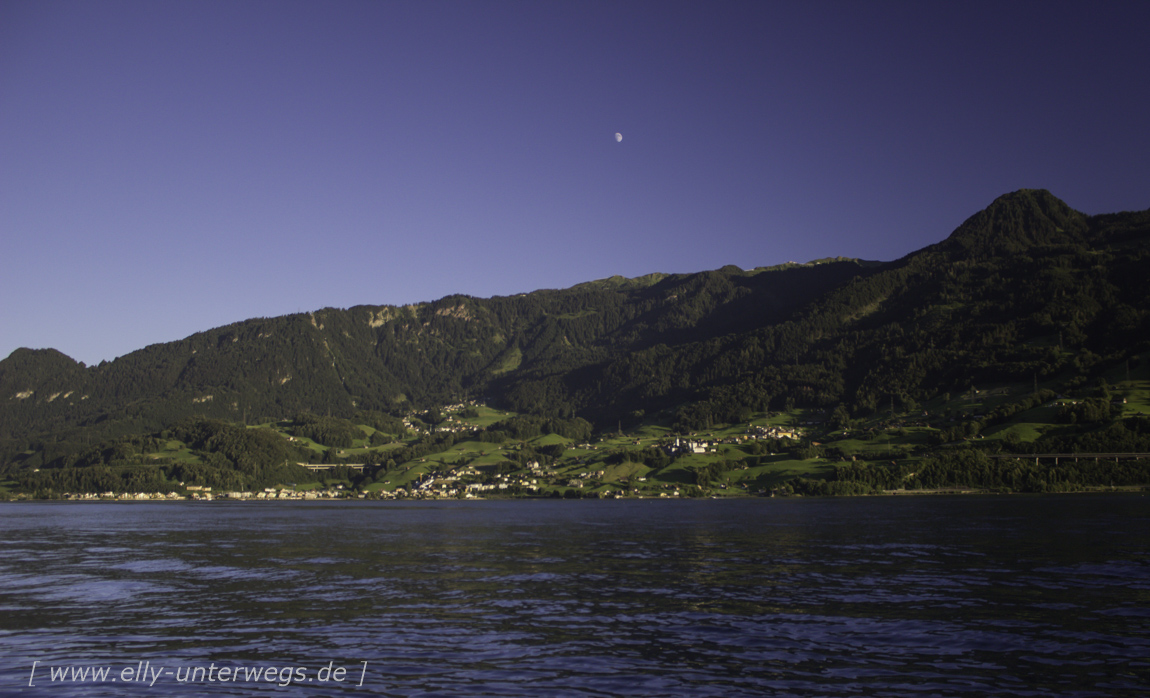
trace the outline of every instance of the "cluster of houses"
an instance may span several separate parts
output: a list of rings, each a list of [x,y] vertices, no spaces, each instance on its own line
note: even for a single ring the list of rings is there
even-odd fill
[[[435,433],[448,432],[453,433],[470,432],[476,429],[474,425],[458,420],[453,416],[449,415],[438,425],[434,429]],[[405,418],[402,423],[406,429],[423,433],[427,433],[431,430],[423,427],[418,427],[411,422],[409,418]]]
[[[141,492],[133,493],[116,493],[109,491],[101,493],[65,493],[64,498],[70,500],[116,500],[120,501],[131,500],[185,500],[187,497],[176,492],[160,493],[145,493]]]
[[[354,498],[364,498],[364,494],[357,494],[347,491],[343,485],[338,485],[324,490],[315,490],[299,491],[283,488],[266,488],[260,492],[238,491],[220,492],[219,498],[226,499],[249,500],[306,500]],[[193,499],[211,499],[211,493],[207,492],[198,497],[193,493]]]
[[[407,496],[419,498],[478,498],[484,493],[497,493],[505,491],[512,487],[535,492],[539,487],[537,479],[518,476],[509,477],[501,474],[495,478],[496,482],[460,482],[459,475],[447,475],[440,473],[429,473],[425,477],[410,484]],[[379,492],[381,496],[389,497],[405,496],[401,489],[393,493]],[[460,471],[460,475],[478,475],[473,468]]]
[[[751,426],[746,431],[747,435],[756,439],[765,438],[779,439],[784,438],[797,440],[801,437],[800,431],[792,427],[774,426]]]
[[[734,436],[718,439],[696,439],[676,438],[660,445],[669,454],[697,454],[714,453],[721,445],[736,445],[759,439],[785,439],[799,440],[800,432],[797,428],[776,426],[750,426],[742,436]]]
[[[433,428],[435,432],[441,432],[460,433],[473,431],[476,427],[472,424],[457,418],[454,414],[469,408],[481,407],[485,404],[474,401],[459,403],[443,406],[441,410],[445,420]],[[416,426],[412,419],[414,414],[403,418],[403,424],[405,429],[423,433],[427,433],[431,430]]]
[[[309,500],[349,498],[353,497],[364,498],[366,495],[347,492],[342,484],[325,490],[299,491],[283,488],[266,488],[259,492],[245,491],[224,491],[212,493],[213,487],[190,485],[185,487],[186,494],[171,491],[167,493],[154,492],[116,493],[110,491],[101,493],[65,493],[65,498],[70,500],[163,501],[181,500],[212,501],[218,499],[251,500]]]

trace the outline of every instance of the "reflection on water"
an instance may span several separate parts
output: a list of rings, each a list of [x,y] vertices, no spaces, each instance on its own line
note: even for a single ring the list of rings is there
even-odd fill
[[[1138,496],[871,498],[813,500],[370,503],[154,503],[13,504],[0,507],[0,664],[4,688],[46,695],[193,695],[308,694],[315,684],[281,686],[273,681],[190,683],[163,676],[153,685],[52,683],[45,674],[27,689],[31,666],[179,666],[318,667],[334,662],[356,676],[367,661],[364,685],[326,683],[321,694],[637,696],[845,695],[1138,695],[1150,688],[1150,499]]]

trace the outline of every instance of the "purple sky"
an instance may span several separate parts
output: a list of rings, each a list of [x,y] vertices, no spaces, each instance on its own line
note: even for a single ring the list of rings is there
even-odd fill
[[[18,347],[53,347],[88,364],[242,319],[361,304],[407,304],[459,293],[483,297],[562,287],[607,276],[758,266],[838,255],[888,260],[937,241],[1002,193],[1042,187],[1089,214],[1150,208],[1150,2],[691,2],[98,2],[0,1],[0,358]]]

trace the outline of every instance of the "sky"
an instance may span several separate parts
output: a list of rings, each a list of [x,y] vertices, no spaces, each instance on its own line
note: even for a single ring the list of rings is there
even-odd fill
[[[53,348],[89,365],[232,322],[320,309],[432,301],[451,294],[510,295],[614,276],[694,272],[735,264],[743,269],[832,256],[892,260],[940,240],[1000,195],[1023,188],[1045,188],[1084,214],[1150,209],[1150,52],[1145,48],[1150,2],[697,1],[228,1],[0,0],[0,359],[18,347]]]

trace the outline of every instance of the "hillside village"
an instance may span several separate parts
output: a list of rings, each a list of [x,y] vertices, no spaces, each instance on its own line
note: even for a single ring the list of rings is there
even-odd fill
[[[650,421],[612,432],[592,434],[585,423],[557,421],[553,427],[561,432],[576,428],[568,437],[549,431],[547,420],[496,409],[478,400],[397,415],[364,416],[367,422],[309,415],[267,424],[227,427],[235,433],[263,434],[295,450],[294,475],[256,487],[238,487],[211,481],[210,473],[180,479],[167,476],[143,489],[124,487],[23,491],[12,482],[0,483],[0,495],[6,498],[55,497],[77,500],[243,502],[291,501],[477,499],[517,497],[642,498],[770,496],[818,493],[900,493],[910,491],[975,491],[963,486],[927,487],[923,478],[935,453],[978,453],[985,471],[988,457],[1028,447],[1026,442],[1044,433],[1058,433],[1066,421],[1110,419],[1141,432],[1143,416],[1150,414],[1150,381],[1140,378],[1069,395],[1002,384],[898,411],[893,408],[868,420],[845,419],[842,413],[816,409],[753,413],[747,422],[714,425],[705,431],[684,434]],[[218,455],[164,435],[101,449],[129,458],[109,463],[125,475],[191,467],[187,473],[219,461]],[[1050,488],[1049,476],[1016,474],[1013,487]],[[1135,484],[1142,477],[1137,462],[1109,479]],[[834,481],[862,477],[864,484],[834,489]],[[1000,459],[996,468],[1009,468]]]
[[[315,480],[254,489],[238,489],[175,481],[164,491],[63,492],[61,497],[78,500],[156,501],[258,501],[362,499],[472,499],[513,496],[663,497],[699,495],[701,482],[693,466],[749,450],[764,453],[799,441],[803,428],[765,423],[742,425],[695,435],[678,435],[647,426],[632,433],[607,434],[576,442],[550,433],[530,439],[506,439],[496,443],[480,440],[483,430],[516,416],[475,402],[446,405],[439,410],[442,420],[430,425],[415,412],[401,418],[402,430],[382,444],[370,426],[358,425],[362,438],[345,447],[334,447],[300,435],[290,423],[260,425],[315,457],[295,464],[308,471]],[[381,459],[408,444],[448,437],[449,447],[382,469]],[[140,455],[140,463],[200,459],[182,444],[168,443],[166,452]],[[762,494],[766,491],[747,482],[717,483],[718,491]],[[634,462],[627,456],[632,450],[644,454]],[[740,473],[750,466],[739,464]]]

